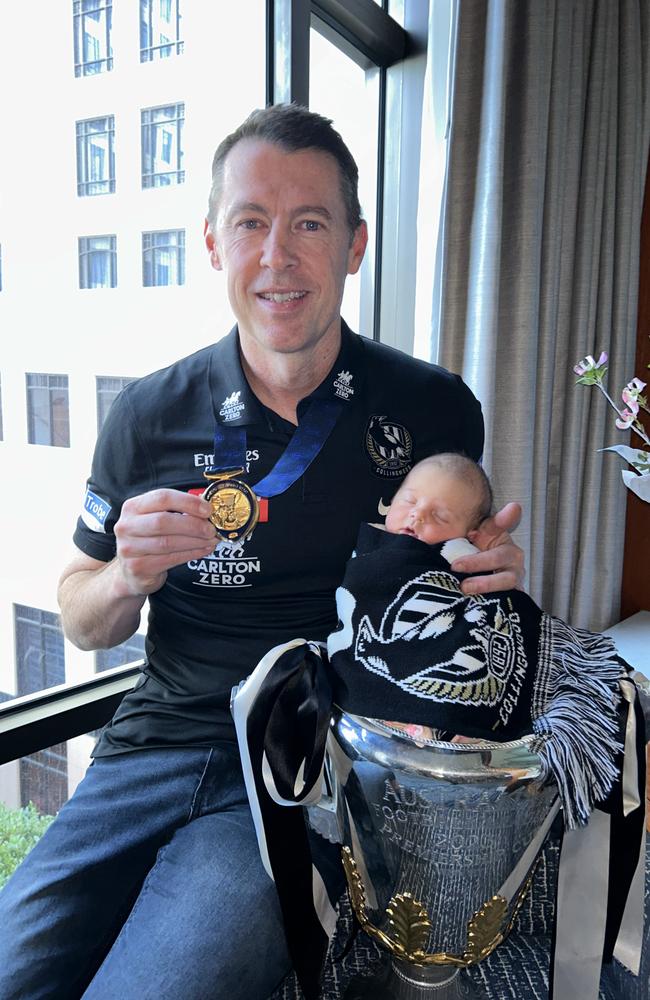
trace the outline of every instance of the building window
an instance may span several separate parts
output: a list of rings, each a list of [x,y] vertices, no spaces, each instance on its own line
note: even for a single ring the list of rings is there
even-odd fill
[[[185,278],[185,230],[172,230],[143,233],[143,286],[148,287],[174,285],[183,285]]]
[[[16,672],[18,696],[39,691],[65,682],[64,642],[59,615],[36,608],[14,604]],[[67,746],[62,743],[21,759],[20,764],[20,784],[21,806],[33,801],[41,813],[55,814],[68,798],[67,767]]]
[[[96,379],[97,419],[97,431],[99,432],[115,399],[125,386],[130,383],[134,379],[126,377],[98,377]]]
[[[64,447],[70,447],[69,419],[68,376],[36,373],[26,373],[28,424],[28,443]]]
[[[116,235],[111,235],[80,237],[78,242],[79,246],[79,285],[80,289],[113,288],[117,285]]]
[[[184,119],[184,102],[171,105],[147,109],[141,111],[142,153],[142,188],[148,188],[183,183],[185,178],[182,162],[183,157],[182,138]]]
[[[77,194],[83,196],[110,193],[115,192],[114,115],[80,121],[76,123],[77,161]]]
[[[112,0],[73,0],[74,42],[75,77],[92,75],[113,69],[113,62],[111,41],[112,7]]]
[[[135,662],[144,659],[145,651],[145,636],[137,633],[127,641],[110,649],[97,650],[95,656],[95,664],[97,672]]]
[[[183,42],[181,38],[181,25],[180,0],[140,0],[140,58],[141,62],[151,61],[157,58],[164,58],[183,52]]]

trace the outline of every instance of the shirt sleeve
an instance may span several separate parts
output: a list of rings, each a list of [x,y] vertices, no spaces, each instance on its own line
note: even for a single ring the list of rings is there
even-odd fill
[[[458,413],[460,414],[460,429],[461,438],[459,446],[469,457],[478,462],[482,457],[484,446],[484,423],[481,405],[473,393],[460,377],[456,374],[457,386],[460,397]]]
[[[129,396],[130,385],[114,401],[97,439],[91,470],[73,538],[76,547],[93,558],[107,562],[114,557],[116,550],[114,527],[119,518],[124,500],[150,489],[153,476],[151,463],[139,438]]]

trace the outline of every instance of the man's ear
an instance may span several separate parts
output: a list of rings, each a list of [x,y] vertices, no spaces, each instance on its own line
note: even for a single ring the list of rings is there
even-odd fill
[[[347,270],[349,274],[356,274],[360,267],[364,256],[368,240],[368,234],[366,221],[362,220],[354,233],[348,254],[348,265]]]
[[[204,238],[209,254],[211,264],[214,269],[218,270],[222,270],[222,264],[219,252],[216,244],[216,240],[214,235],[210,228],[209,222],[206,218],[204,225]]]

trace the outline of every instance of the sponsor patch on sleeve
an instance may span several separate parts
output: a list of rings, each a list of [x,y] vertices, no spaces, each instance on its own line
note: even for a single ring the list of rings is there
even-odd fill
[[[87,489],[85,495],[81,515],[82,520],[86,526],[92,530],[105,533],[106,531],[105,524],[112,507],[98,495]]]

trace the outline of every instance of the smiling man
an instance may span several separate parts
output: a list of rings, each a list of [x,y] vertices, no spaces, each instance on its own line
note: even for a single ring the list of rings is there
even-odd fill
[[[106,648],[124,641],[137,629],[142,605],[150,600],[145,663],[142,676],[98,741],[92,766],[71,800],[0,895],[0,995],[4,1000],[49,997],[264,1000],[290,968],[275,889],[261,867],[229,711],[230,691],[272,646],[300,635],[323,641],[337,623],[334,595],[361,521],[376,519],[415,462],[434,451],[463,451],[477,460],[483,447],[483,427],[479,404],[457,376],[354,335],[340,317],[345,278],[359,270],[368,237],[357,197],[357,170],[349,151],[327,120],[295,106],[278,106],[253,113],[216,151],[205,240],[213,267],[224,273],[237,325],[230,334],[186,359],[129,385],[114,404],[97,443],[87,495],[74,537],[78,552],[61,577],[59,596],[66,635],[82,649]],[[518,518],[514,504],[483,526],[476,543],[485,550],[466,562],[474,590],[504,589],[521,583],[522,555],[506,534]]]

